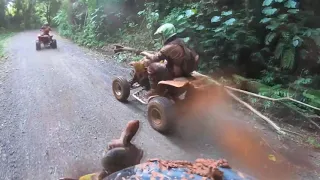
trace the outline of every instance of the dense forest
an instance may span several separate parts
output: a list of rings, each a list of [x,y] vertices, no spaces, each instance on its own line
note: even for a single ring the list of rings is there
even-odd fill
[[[92,48],[101,48],[111,43],[118,43],[142,49],[155,50],[161,48],[161,41],[152,35],[162,23],[174,23],[180,36],[200,54],[200,63],[199,71],[211,75],[218,80],[226,84],[232,85],[238,88],[273,98],[290,97],[318,108],[320,107],[320,8],[320,1],[314,0],[204,0],[197,1],[191,0],[186,1],[180,0],[79,0],[0,0],[0,30],[19,30],[40,28],[41,24],[48,22],[63,36],[70,38],[78,44]],[[319,110],[306,107],[298,103],[284,102],[286,107],[304,117],[312,118],[319,123]],[[263,108],[271,108],[275,103],[263,101]],[[249,98],[252,102],[259,101],[254,98]],[[124,54],[117,57],[123,59]],[[311,125],[313,129],[317,129],[315,125]]]

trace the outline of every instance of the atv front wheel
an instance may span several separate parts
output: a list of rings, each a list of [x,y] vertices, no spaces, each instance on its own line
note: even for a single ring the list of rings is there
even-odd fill
[[[130,85],[126,78],[121,77],[117,77],[117,78],[113,80],[112,87],[113,93],[115,97],[118,101],[123,102],[127,100],[130,94]]]
[[[36,49],[37,51],[41,50],[41,43],[38,41],[36,41]]]
[[[154,97],[148,104],[148,121],[152,128],[162,134],[169,134],[171,131],[173,127],[172,127],[174,123],[173,122],[175,117],[174,115],[174,111],[173,104],[168,98],[162,97],[158,96],[160,97]]]
[[[51,45],[52,48],[55,49],[57,48],[57,41],[54,39],[53,38]]]

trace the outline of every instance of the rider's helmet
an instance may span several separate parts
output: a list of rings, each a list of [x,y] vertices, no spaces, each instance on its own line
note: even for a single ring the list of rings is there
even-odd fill
[[[173,24],[169,23],[166,23],[162,25],[156,30],[157,31],[153,34],[156,35],[161,35],[164,41],[165,41],[177,34],[176,29]]]
[[[42,27],[49,27],[49,23],[44,23]]]

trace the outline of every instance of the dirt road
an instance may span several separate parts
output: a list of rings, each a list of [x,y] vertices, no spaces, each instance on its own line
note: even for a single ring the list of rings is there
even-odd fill
[[[35,48],[35,39],[38,31],[29,31],[18,34],[10,39],[7,47],[8,57],[5,62],[0,62],[0,177],[4,180],[53,180],[63,176],[69,176],[73,177],[99,169],[99,160],[108,141],[119,136],[122,129],[129,120],[140,119],[143,125],[135,142],[145,150],[145,159],[154,158],[193,160],[200,157],[220,158],[226,156],[215,148],[203,129],[196,133],[186,136],[179,135],[169,138],[163,136],[151,129],[146,120],[145,113],[145,107],[134,101],[128,104],[119,103],[113,96],[111,89],[111,83],[114,76],[128,74],[128,70],[114,61],[80,47],[65,39],[58,37],[58,50],[48,49],[37,52]],[[230,160],[233,156],[225,157]]]
[[[19,33],[10,40],[7,47],[8,55],[6,62],[1,63],[0,78],[0,163],[0,178],[6,180],[34,179],[41,180],[56,179],[63,175],[76,175],[82,172],[88,172],[99,169],[99,159],[108,141],[119,136],[122,129],[129,120],[138,119],[143,123],[136,143],[146,150],[146,158],[157,157],[169,159],[187,159],[192,160],[206,153],[199,147],[189,148],[187,152],[163,136],[152,130],[145,119],[145,108],[137,103],[132,104],[122,104],[114,99],[111,89],[112,78],[117,75],[122,75],[129,71],[118,65],[112,60],[106,62],[102,56],[92,54],[87,50],[81,48],[67,40],[57,37],[58,45],[58,50],[48,49],[37,52],[35,48],[35,39],[38,32],[34,31]],[[218,154],[207,153],[211,157]]]

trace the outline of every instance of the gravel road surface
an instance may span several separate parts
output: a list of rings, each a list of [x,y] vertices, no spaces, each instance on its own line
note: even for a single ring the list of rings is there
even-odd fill
[[[185,130],[173,137],[165,137],[151,129],[146,119],[146,107],[133,100],[126,104],[116,101],[112,93],[111,86],[114,76],[129,74],[129,70],[116,62],[111,58],[107,58],[101,54],[80,47],[69,41],[54,34],[58,44],[58,49],[44,49],[40,51],[35,51],[35,41],[38,31],[28,31],[19,33],[10,39],[6,48],[8,57],[0,63],[0,180],[55,180],[62,176],[77,177],[100,169],[100,159],[103,151],[109,141],[118,137],[128,121],[136,119],[141,120],[142,127],[135,140],[136,144],[146,150],[144,159],[153,158],[192,160],[201,157],[219,158],[224,157],[230,161],[237,162],[234,156],[226,155],[214,147],[210,135],[212,128],[206,131],[199,126],[197,132],[188,134],[188,128],[181,128]],[[235,165],[237,169],[241,169],[245,172],[249,172],[247,168],[241,166],[241,162]],[[238,153],[239,157],[249,155],[247,151],[242,154]],[[262,158],[267,160],[267,154]]]
[[[88,173],[99,168],[99,159],[108,141],[119,136],[123,128],[129,120],[140,119],[143,125],[135,142],[145,150],[145,159],[155,157],[169,159],[180,159],[193,160],[197,157],[205,156],[212,157],[218,153],[213,154],[209,146],[204,150],[186,142],[183,148],[172,140],[168,139],[151,129],[146,120],[145,107],[134,101],[128,104],[119,103],[113,96],[111,89],[112,80],[114,76],[128,74],[128,69],[115,63],[112,59],[105,61],[105,57],[79,47],[68,40],[55,36],[58,43],[58,49],[45,49],[38,52],[35,49],[35,39],[38,32],[33,31],[16,34],[7,44],[8,57],[5,62],[1,62],[0,71],[0,170],[0,178],[6,180],[18,180],[22,179],[45,180],[56,179],[64,175],[76,176],[82,173]]]

